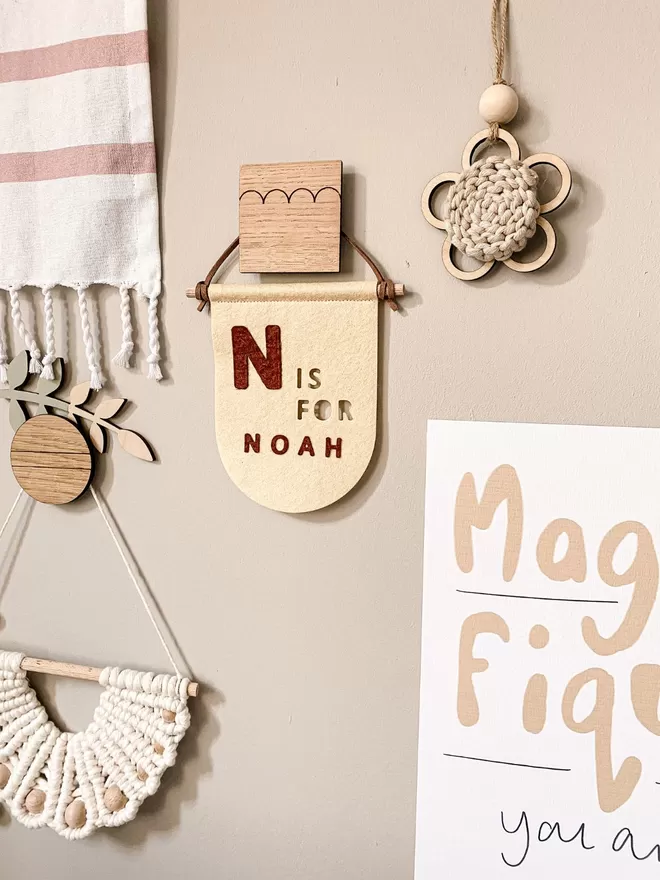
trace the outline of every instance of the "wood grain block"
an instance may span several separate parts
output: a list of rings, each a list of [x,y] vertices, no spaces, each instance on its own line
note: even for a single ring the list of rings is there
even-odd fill
[[[60,416],[40,415],[29,419],[15,432],[10,451],[11,466],[17,481],[27,494],[41,503],[64,504],[74,500],[86,490],[92,475],[92,458],[87,442],[76,426]]]
[[[338,272],[340,267],[342,161],[243,165],[240,170],[239,205],[240,271],[246,273],[291,272]]]

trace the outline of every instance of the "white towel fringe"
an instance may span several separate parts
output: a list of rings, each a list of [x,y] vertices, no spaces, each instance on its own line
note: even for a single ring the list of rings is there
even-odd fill
[[[41,377],[46,380],[54,380],[54,375],[53,364],[56,358],[55,353],[55,339],[52,288],[51,286],[44,286],[42,289],[44,300],[44,320],[46,344],[46,353],[42,362],[42,366]]]
[[[123,368],[130,368],[134,349],[134,332],[130,293],[134,287],[141,297],[147,299],[148,333],[149,353],[147,359],[149,379],[158,381],[162,379],[158,303],[160,290],[152,288],[147,292],[141,285],[128,283],[118,284],[120,299],[120,313],[122,329],[122,339],[120,347],[113,359],[113,363]],[[33,334],[26,325],[23,319],[19,294],[22,284],[8,284],[11,317],[17,333],[30,353],[29,372],[51,381],[55,378],[53,365],[56,360],[55,325],[52,289],[58,284],[54,281],[42,284],[44,318],[45,352],[43,357]],[[87,296],[88,284],[75,284],[81,321],[82,336],[90,377],[90,388],[99,391],[104,385],[97,340],[98,328],[91,322]],[[0,318],[0,385],[7,385],[7,369],[10,359],[8,351],[9,346],[4,322]]]
[[[18,290],[17,286],[11,286],[9,289],[12,320],[19,336],[23,338],[26,346],[30,353],[29,373],[34,374],[41,373],[42,368],[41,361],[41,353],[33,336],[26,326],[22,318]]]
[[[148,378],[158,381],[162,379],[162,373],[159,365],[160,359],[160,340],[158,316],[158,295],[153,295],[149,298],[148,309],[149,349],[149,354],[147,359],[148,365]]]
[[[81,326],[83,339],[90,376],[90,388],[93,390],[100,390],[103,386],[103,378],[99,362],[97,348],[91,326],[89,317],[89,313],[85,286],[79,285],[77,289],[78,301],[81,320]]]
[[[5,387],[8,383],[7,365],[8,363],[8,353],[5,318],[4,312],[0,317],[0,385]]]
[[[129,288],[125,285],[121,285],[119,289],[120,295],[120,309],[122,328],[122,341],[120,349],[114,357],[112,362],[119,366],[128,369],[131,365],[131,359],[134,347],[133,334]]]

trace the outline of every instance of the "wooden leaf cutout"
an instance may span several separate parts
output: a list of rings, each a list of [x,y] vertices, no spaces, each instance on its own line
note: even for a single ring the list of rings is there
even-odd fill
[[[96,418],[108,419],[112,418],[119,411],[126,401],[122,398],[118,398],[116,399],[110,399],[102,400],[96,409],[95,414]]]
[[[24,424],[27,419],[27,417],[20,403],[16,399],[11,399],[9,405],[9,421],[15,432]]]
[[[50,396],[60,387],[62,380],[62,362],[61,358],[57,358],[52,364],[54,376],[52,380],[46,379],[42,377],[39,378],[36,389],[37,393],[44,396]],[[47,412],[41,405],[39,412]]]
[[[71,389],[70,398],[70,403],[76,406],[82,406],[86,401],[90,393],[90,385],[88,381],[75,386]]]
[[[149,447],[142,437],[132,431],[124,430],[120,430],[118,434],[119,441],[123,449],[130,454],[142,460],[150,462],[154,461],[153,455]]]
[[[16,389],[25,383],[28,375],[29,360],[27,351],[23,350],[10,362],[7,369],[8,383],[11,389]]]
[[[95,423],[91,426],[89,434],[90,440],[95,448],[100,453],[105,453],[106,437],[105,432],[101,426]]]

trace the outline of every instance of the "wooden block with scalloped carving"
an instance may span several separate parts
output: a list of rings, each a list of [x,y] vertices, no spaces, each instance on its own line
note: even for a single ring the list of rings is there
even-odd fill
[[[239,202],[240,271],[246,273],[269,273],[338,272],[340,267],[342,161],[321,161],[317,162],[243,165],[240,171]]]

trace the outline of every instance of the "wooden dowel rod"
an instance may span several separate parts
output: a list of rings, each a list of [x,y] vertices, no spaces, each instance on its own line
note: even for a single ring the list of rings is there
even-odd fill
[[[21,669],[27,672],[36,672],[81,680],[94,681],[98,682],[102,671],[101,668],[35,658],[25,657],[21,664]],[[200,686],[195,682],[190,682],[188,689],[188,695],[192,697],[198,696]]]
[[[395,296],[401,296],[405,295],[405,285],[402,283],[394,283],[394,290]],[[188,288],[186,291],[186,297],[191,298],[195,298],[195,288]],[[211,288],[215,286],[216,285],[211,285]]]

